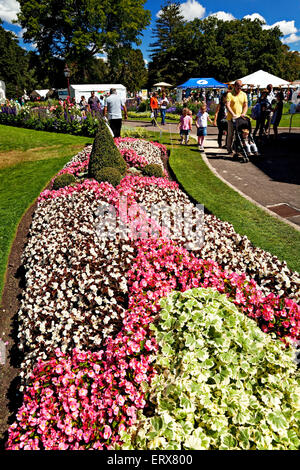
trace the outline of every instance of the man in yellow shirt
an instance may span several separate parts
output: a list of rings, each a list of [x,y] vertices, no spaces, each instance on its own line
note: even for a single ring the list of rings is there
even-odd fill
[[[233,130],[233,121],[237,118],[246,116],[248,108],[248,102],[246,93],[241,90],[242,86],[241,80],[235,80],[234,87],[233,91],[227,94],[226,106],[228,113],[227,112],[228,129],[227,142],[226,142],[228,153],[231,154],[232,152]]]

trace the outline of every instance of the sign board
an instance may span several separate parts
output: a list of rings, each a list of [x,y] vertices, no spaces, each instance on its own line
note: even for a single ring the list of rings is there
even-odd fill
[[[142,89],[141,92],[141,96],[143,100],[146,100],[148,96],[148,90],[146,89]]]

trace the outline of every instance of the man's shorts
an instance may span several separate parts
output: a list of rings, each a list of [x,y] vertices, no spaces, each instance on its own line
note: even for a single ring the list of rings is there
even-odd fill
[[[206,136],[207,134],[207,128],[205,127],[199,127],[197,130],[197,135],[198,137],[202,136]]]
[[[188,135],[189,134],[189,130],[187,130],[181,129],[180,131],[180,135]]]

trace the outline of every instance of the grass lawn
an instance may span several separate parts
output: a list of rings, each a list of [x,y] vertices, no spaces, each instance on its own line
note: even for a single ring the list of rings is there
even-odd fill
[[[92,139],[81,137],[37,131],[0,125],[0,132],[0,296],[3,289],[7,260],[19,221],[24,213],[51,179],[63,166],[70,158],[83,148],[86,143],[91,143]]]
[[[300,261],[299,257],[300,247],[300,232],[268,214],[238,194],[214,175],[204,162],[199,152],[195,152],[192,147],[186,147],[174,146],[169,161],[170,166],[182,188],[196,201],[202,204],[217,217],[232,224],[237,232],[248,237],[253,244],[275,255],[281,260],[286,261],[290,269],[300,272]]]

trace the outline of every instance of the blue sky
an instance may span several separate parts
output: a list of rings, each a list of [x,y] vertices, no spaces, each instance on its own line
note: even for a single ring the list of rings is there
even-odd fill
[[[293,50],[300,51],[300,0],[289,0],[283,8],[283,0],[227,0],[226,2],[219,0],[181,0],[182,12],[187,21],[196,18],[202,19],[212,14],[223,20],[238,19],[248,16],[252,18],[259,17],[265,22],[265,29],[275,25],[279,26],[283,34],[282,41],[288,45]],[[22,29],[16,25],[12,25],[12,21],[16,16],[19,6],[17,0],[0,0],[0,17],[4,21],[3,25],[5,29],[14,31],[18,35],[21,46],[31,50],[33,47],[29,45],[24,45],[22,38]],[[152,15],[151,25],[143,32],[142,45],[138,47],[143,51],[144,59],[149,60],[149,44],[151,41],[151,35],[152,29],[155,25],[156,14],[160,11],[163,0],[147,0],[145,7],[151,11]]]

